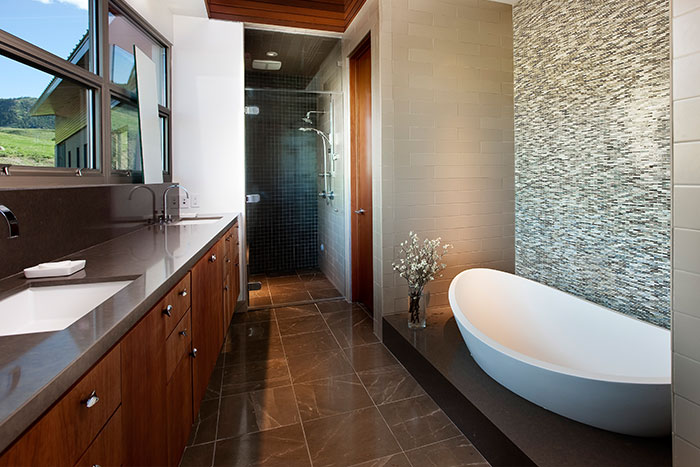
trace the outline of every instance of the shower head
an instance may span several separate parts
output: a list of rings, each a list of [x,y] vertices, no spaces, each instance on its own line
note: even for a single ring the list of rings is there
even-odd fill
[[[314,114],[324,114],[327,112],[325,111],[308,111],[306,114],[306,116],[302,118],[302,121],[309,124],[313,124],[313,122],[311,119],[311,115]]]

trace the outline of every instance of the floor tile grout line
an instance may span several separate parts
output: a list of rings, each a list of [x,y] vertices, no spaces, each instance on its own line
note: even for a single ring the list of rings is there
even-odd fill
[[[397,356],[387,347],[387,349],[392,355],[396,360],[401,367],[412,377],[421,388],[426,396],[442,411],[451,423],[474,448],[486,462],[489,466],[490,464],[486,458],[473,443],[473,442],[456,424],[452,419],[423,387],[411,373],[403,364]],[[419,396],[413,396],[416,397],[421,397]]]
[[[222,373],[219,386],[218,396],[217,415],[216,426],[214,431],[215,435],[214,438],[215,442],[213,451],[212,456],[212,461],[211,465],[213,466],[215,462],[217,446],[216,441],[218,438],[218,433],[219,425],[221,414],[221,402],[223,390],[223,380],[224,370],[223,370],[226,366],[226,352],[223,351],[225,347],[229,329],[230,329],[230,323],[229,326],[226,330],[226,334],[224,337],[224,343],[220,350],[220,356],[223,352],[223,360]],[[201,405],[200,408],[201,411]]]
[[[313,467],[313,462],[305,429],[299,408],[299,406],[293,379],[289,365],[289,362],[284,344],[282,337],[279,330],[279,323],[277,319],[276,313],[273,313],[274,317],[277,327],[277,333],[280,339],[284,356],[286,366],[291,386],[294,399],[294,405],[295,405],[300,427],[301,427],[303,437],[309,461],[311,466]]]
[[[358,372],[357,372],[352,364],[348,358],[348,361],[353,369],[355,377],[357,378],[365,391],[365,392],[369,397],[373,407],[380,416],[385,425],[391,434],[396,444],[404,455],[408,459],[404,450],[403,449],[391,427],[379,409],[375,402],[372,398],[364,383],[359,376]],[[336,336],[332,333],[333,337],[336,341],[340,347],[340,342],[337,340]],[[326,321],[326,326],[330,329],[324,315],[324,321]],[[391,457],[398,453],[393,453],[395,454],[390,454]],[[413,465],[409,459],[409,463],[411,466]],[[352,309],[348,310],[351,314]],[[344,350],[342,354],[345,354]],[[347,355],[345,355],[345,356],[347,360]]]

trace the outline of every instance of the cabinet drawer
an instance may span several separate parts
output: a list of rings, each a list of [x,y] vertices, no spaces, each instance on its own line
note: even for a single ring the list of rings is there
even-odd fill
[[[181,359],[189,354],[191,347],[191,331],[190,312],[189,309],[166,340],[166,381],[170,380],[177,366]]]
[[[161,311],[165,322],[165,336],[169,336],[190,307],[191,303],[191,276],[189,271],[184,278],[169,292],[159,304],[158,307]]]
[[[87,450],[76,464],[76,467],[92,467],[96,466],[105,467],[116,467],[122,465],[122,426],[121,409],[118,409]]]
[[[68,392],[26,433],[0,459],[0,466],[23,465],[73,465],[95,438],[118,407],[121,401],[120,345],[118,345],[80,379],[80,381]]]

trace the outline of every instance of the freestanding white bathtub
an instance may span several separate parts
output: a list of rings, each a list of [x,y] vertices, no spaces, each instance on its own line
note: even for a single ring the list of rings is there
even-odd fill
[[[456,275],[449,288],[449,301],[461,333],[474,359],[484,371],[501,384],[522,397],[546,409],[574,420],[609,431],[638,436],[665,436],[671,433],[671,348],[669,331],[613,311],[539,283],[507,273],[488,269],[471,269]]]

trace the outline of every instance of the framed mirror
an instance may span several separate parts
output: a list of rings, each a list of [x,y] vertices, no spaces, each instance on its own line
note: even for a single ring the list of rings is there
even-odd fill
[[[157,183],[163,183],[163,169],[161,145],[161,125],[158,110],[158,100],[159,96],[157,70],[155,62],[134,44],[134,52],[138,101],[138,107],[142,164],[145,184]]]

